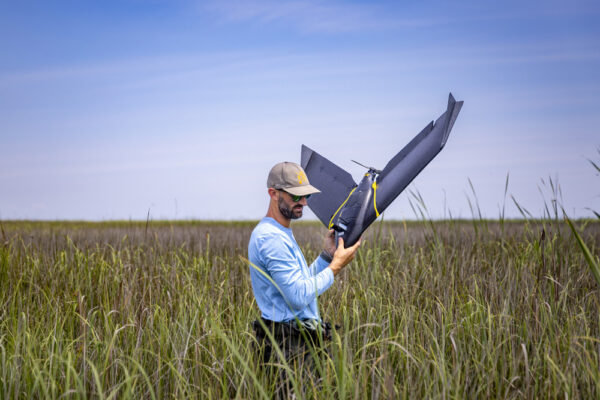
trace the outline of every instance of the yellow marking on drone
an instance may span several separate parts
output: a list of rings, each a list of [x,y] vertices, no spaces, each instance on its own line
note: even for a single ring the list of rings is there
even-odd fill
[[[372,185],[373,191],[373,197],[374,201],[373,202],[374,208],[376,215],[377,218],[380,215],[377,209],[376,202],[376,191],[378,186],[375,180]]]
[[[350,191],[350,192],[344,202],[343,202],[332,216],[328,225],[328,229],[331,229],[333,225],[333,220],[342,207],[344,206],[354,191],[356,190],[357,186]]]
[[[301,171],[297,173],[297,177],[298,181],[299,184],[303,184],[303,181],[308,180],[307,177],[304,172]]]

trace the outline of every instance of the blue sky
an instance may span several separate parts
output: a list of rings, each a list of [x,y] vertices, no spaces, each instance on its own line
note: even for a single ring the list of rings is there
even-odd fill
[[[410,191],[422,194],[431,217],[470,217],[471,181],[484,217],[496,218],[503,203],[506,177],[509,173],[506,215],[520,216],[510,196],[537,217],[552,198],[549,177],[561,186],[563,207],[573,216],[591,216],[590,208],[600,210],[600,179],[587,160],[600,161],[600,131],[600,4],[592,1],[489,2],[467,1],[346,2],[342,1],[181,1],[137,0],[111,1],[2,2],[0,6],[0,219],[144,219],[149,209],[153,218],[259,219],[266,211],[266,176],[271,166],[282,160],[299,162],[301,144],[306,144],[359,178],[363,171],[351,159],[380,168],[431,120],[445,110],[448,92],[466,102],[445,148],[386,212],[386,219],[415,218],[409,203]]]

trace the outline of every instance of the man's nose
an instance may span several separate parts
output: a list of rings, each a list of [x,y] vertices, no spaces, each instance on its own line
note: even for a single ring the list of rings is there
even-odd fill
[[[308,205],[307,204],[307,200],[306,197],[302,197],[299,202],[299,204],[303,205],[304,206]]]

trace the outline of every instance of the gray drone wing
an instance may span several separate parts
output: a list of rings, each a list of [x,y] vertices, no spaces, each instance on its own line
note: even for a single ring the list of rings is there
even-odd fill
[[[309,206],[325,226],[328,226],[331,218],[340,206],[346,199],[353,188],[357,186],[350,174],[341,168],[306,146],[302,144],[301,157],[301,165],[309,178],[311,185],[322,191],[311,196],[308,201]]]
[[[421,171],[441,150],[444,146],[451,130],[463,104],[463,101],[456,102],[454,98],[450,92],[447,109],[435,122],[430,123],[394,157],[388,163],[382,171],[377,180],[377,205],[380,210],[384,210],[410,183]]]

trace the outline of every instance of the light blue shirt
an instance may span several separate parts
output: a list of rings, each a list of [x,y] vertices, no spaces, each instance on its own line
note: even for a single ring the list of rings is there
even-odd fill
[[[274,219],[266,216],[259,223],[252,232],[248,248],[248,256],[250,263],[250,274],[255,297],[263,318],[273,321],[282,322],[293,320],[296,316],[300,319],[313,319],[320,320],[317,303],[317,296],[321,294],[331,286],[334,280],[333,270],[327,268],[329,263],[320,256],[308,267],[300,248],[296,242],[291,229],[283,226]]]

